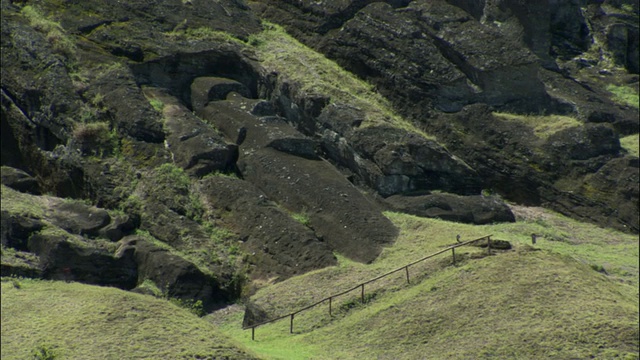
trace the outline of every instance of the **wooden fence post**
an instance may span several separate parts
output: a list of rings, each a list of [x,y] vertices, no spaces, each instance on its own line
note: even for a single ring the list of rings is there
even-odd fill
[[[329,297],[329,313],[331,317],[332,315],[332,297]]]
[[[487,238],[487,247],[489,254],[491,251],[491,238],[489,235]]]
[[[364,293],[364,284],[362,284],[361,287],[361,300],[364,305],[365,300]]]
[[[292,335],[293,331],[293,327],[294,315],[292,312],[290,319],[290,332]]]
[[[252,327],[252,335],[251,333],[252,340],[255,340],[255,327]]]
[[[410,281],[409,274],[408,266],[405,267],[406,275],[407,282],[409,285]]]
[[[456,264],[455,252],[455,248],[452,248],[453,266],[454,265]]]

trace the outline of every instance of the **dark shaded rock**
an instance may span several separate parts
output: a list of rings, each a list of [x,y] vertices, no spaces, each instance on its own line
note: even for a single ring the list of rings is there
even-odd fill
[[[381,214],[381,210],[372,200],[366,197],[333,167],[327,162],[310,160],[269,149],[261,149],[241,160],[241,170],[245,179],[253,183],[268,196],[293,212],[307,212],[310,225],[328,244],[331,248],[355,260],[363,262],[371,262],[378,256],[384,246],[393,242],[397,234],[397,230],[389,220]]]
[[[261,77],[259,67],[251,60],[242,54],[239,47],[217,42],[207,43],[199,50],[190,48],[192,42],[187,42],[183,52],[175,53],[139,64],[131,65],[132,69],[136,75],[137,83],[141,85],[147,85],[166,89],[183,103],[191,106],[192,99],[191,90],[192,83],[195,79],[203,77],[219,77],[237,81],[250,91],[251,95],[257,94],[258,82]],[[203,89],[200,96],[204,99],[208,98],[207,93],[209,89]]]
[[[247,133],[244,137],[240,151],[244,154],[248,154],[265,147],[271,147],[279,151],[310,159],[319,159],[316,151],[318,146],[316,141],[301,134],[281,117],[269,116],[257,118],[244,110],[251,109],[257,100],[246,99],[235,93],[231,93],[225,101],[219,101],[212,103],[197,113],[200,117],[212,123],[229,139],[238,139],[241,131]]]
[[[103,249],[92,247],[87,247],[78,243],[73,243],[63,237],[56,235],[46,235],[38,233],[29,238],[29,250],[39,255],[41,268],[45,279],[60,280],[71,280],[91,284],[116,287],[127,290],[135,287],[137,283],[138,273],[133,251],[127,251],[116,256]]]
[[[133,252],[138,269],[138,282],[141,283],[146,279],[152,280],[168,297],[185,300],[202,301],[205,311],[210,311],[225,305],[234,296],[221,289],[218,280],[212,276],[204,273],[192,263],[182,258],[152,244],[139,237],[131,236],[123,239],[118,254]]]
[[[606,30],[607,46],[608,50],[612,53],[615,64],[626,68],[631,73],[639,74],[639,56],[638,52],[639,32],[638,22],[636,17],[635,24],[619,23],[615,23],[608,26]]]
[[[45,226],[43,222],[39,220],[26,217],[19,214],[12,214],[4,210],[1,213],[1,245],[13,248],[20,251],[28,251],[27,241],[32,234],[41,230]]]
[[[508,206],[498,198],[487,196],[462,196],[451,194],[440,193],[420,196],[408,196],[396,195],[386,198],[385,202],[389,203],[394,210],[403,212],[419,216],[481,225],[482,224],[505,222],[515,222],[515,217]]]
[[[97,76],[92,85],[97,93],[103,94],[105,106],[109,108],[115,125],[121,131],[138,140],[153,143],[161,143],[166,138],[162,128],[162,120],[160,116],[151,106],[136,83],[133,72],[125,65],[117,62],[116,65],[96,72]]]
[[[637,157],[625,157],[613,159],[605,164],[592,174],[587,175],[581,183],[576,184],[577,186],[572,190],[579,194],[583,195],[609,205],[611,209],[610,219],[608,219],[607,226],[615,226],[616,220],[621,222],[623,226],[633,231],[639,231],[640,227],[639,223],[640,219],[639,186],[640,180],[639,161]]]
[[[37,180],[22,170],[6,166],[1,166],[1,176],[2,184],[9,187],[19,191],[24,192],[30,193],[38,196],[41,192]]]
[[[5,277],[13,277],[38,278],[42,278],[42,270],[39,268],[37,263],[22,263],[24,262],[10,263],[3,262],[0,265],[0,276]]]
[[[508,250],[512,249],[512,245],[509,241],[496,239],[491,239],[491,249],[498,250]],[[484,241],[480,241],[482,242],[477,242],[470,245],[482,248],[486,248],[488,247],[488,243]]]
[[[251,93],[244,85],[237,81],[225,78],[211,77],[200,77],[193,80],[191,87],[191,106],[193,110],[197,112],[206,106],[211,101],[224,100],[230,92],[235,92],[246,98],[251,98]]]
[[[194,176],[200,177],[213,172],[231,172],[235,170],[238,156],[238,150],[235,144],[225,142],[215,129],[198,118],[174,97],[165,91],[147,87],[144,92],[148,97],[157,99],[164,104],[163,110],[164,126],[168,134],[166,144],[176,164]]]
[[[139,226],[140,220],[136,215],[129,216],[125,214],[123,215],[119,215],[111,219],[111,223],[104,227],[99,230],[99,236],[103,237],[109,240],[114,242],[120,240],[125,236],[130,234]]]
[[[263,322],[269,320],[269,313],[254,302],[250,301],[246,301],[244,305],[245,305],[245,309],[242,326],[246,328],[256,324],[262,323]]]
[[[411,133],[401,129],[386,127],[369,127],[356,131],[352,137],[353,148],[365,158],[374,162],[379,168],[383,175],[372,185],[381,195],[386,196],[411,191],[441,189],[446,191],[464,194],[476,194],[480,192],[480,183],[475,171],[462,161],[456,158],[435,141],[426,139],[418,134]]]
[[[621,148],[618,136],[609,126],[598,124],[585,124],[584,126],[571,128],[559,132],[550,136],[547,141],[547,147],[551,153],[564,158],[575,160],[584,160],[601,155],[605,155],[618,154]]]
[[[283,279],[317,269],[336,264],[336,259],[327,243],[317,238],[313,231],[303,224],[291,218],[289,214],[249,182],[229,177],[209,177],[199,182],[199,190],[203,195],[210,211],[217,213],[217,221],[229,228],[236,230],[246,250],[250,254],[249,261],[256,268],[252,270],[253,277]]]
[[[51,220],[55,225],[73,234],[78,234],[82,235],[95,236],[99,235],[99,230],[105,227],[111,222],[111,218],[107,211],[77,202],[62,202],[52,207]]]

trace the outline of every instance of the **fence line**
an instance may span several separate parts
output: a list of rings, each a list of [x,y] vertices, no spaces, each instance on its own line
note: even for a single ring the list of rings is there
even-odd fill
[[[327,301],[329,302],[329,313],[331,316],[332,310],[332,302],[333,298],[344,295],[361,287],[361,300],[363,304],[365,301],[364,285],[368,284],[405,269],[407,283],[410,283],[409,271],[409,267],[418,263],[449,251],[451,250],[454,266],[456,262],[455,255],[455,249],[459,247],[466,246],[479,241],[486,239],[488,251],[491,250],[491,235],[487,235],[476,239],[463,242],[449,246],[444,249],[429,255],[398,268],[361,283],[349,289],[322,299],[312,304],[285,315],[268,320],[260,323],[245,327],[243,327],[243,330],[252,329],[252,340],[255,340],[255,328],[264,325],[281,320],[285,318],[290,318],[290,333],[293,333],[293,327],[295,315],[309,309],[319,305]]]

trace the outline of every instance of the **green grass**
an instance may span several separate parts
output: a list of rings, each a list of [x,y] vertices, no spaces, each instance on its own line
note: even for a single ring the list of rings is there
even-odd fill
[[[637,91],[631,87],[627,86],[608,85],[606,89],[612,94],[612,100],[618,103],[634,107],[639,109],[639,95]]]
[[[245,349],[220,334],[214,326],[182,308],[164,300],[111,288],[72,283],[20,279],[20,288],[16,288],[8,278],[2,278],[2,313],[1,342],[3,359],[27,359],[32,352],[44,348],[55,353],[58,359],[162,359],[225,357],[236,359],[250,358]]]
[[[304,212],[302,213],[291,213],[291,217],[298,222],[305,226],[310,226],[310,219],[308,214]]]
[[[34,29],[44,34],[47,41],[52,45],[53,51],[66,57],[72,60],[74,59],[77,49],[74,41],[67,36],[60,24],[44,16],[39,10],[32,6],[28,5],[22,8],[21,13],[29,22]]]
[[[365,120],[361,126],[388,125],[405,129],[431,139],[433,137],[416,128],[409,122],[394,113],[388,100],[383,97],[374,90],[373,86],[355,76],[321,54],[305,46],[286,33],[280,26],[269,23],[263,23],[264,31],[250,37],[249,44],[253,45],[262,65],[269,70],[277,72],[301,85],[301,90],[308,94],[320,94],[330,96],[332,102],[346,104],[365,111]]]
[[[628,153],[630,155],[638,157],[640,156],[640,139],[639,134],[635,134],[624,137],[620,139],[620,143],[623,149],[625,149]]]
[[[252,300],[276,314],[283,315],[330,295],[455,243],[456,233],[465,241],[488,234],[512,243],[516,250],[486,257],[483,250],[471,247],[458,249],[458,266],[452,266],[450,253],[410,267],[411,283],[407,286],[404,271],[364,287],[371,300],[365,305],[359,305],[360,289],[333,300],[334,317],[329,317],[326,303],[297,315],[294,320],[294,335],[289,335],[289,319],[256,328],[256,341],[250,341],[251,331],[241,330],[242,311],[219,316],[222,331],[268,359],[358,359],[363,358],[426,359],[505,358],[638,358],[638,237],[579,222],[540,208],[516,208],[517,223],[475,226],[394,213],[386,214],[401,230],[398,240],[371,265],[364,265],[339,258],[338,266],[315,271],[259,290]],[[536,245],[531,245],[531,233],[541,234]],[[598,272],[603,267],[608,275]]]
[[[551,135],[565,129],[579,126],[582,124],[576,119],[568,116],[556,115],[545,116],[537,115],[523,115],[504,113],[494,113],[495,116],[502,119],[518,122],[532,127],[535,135],[541,138],[546,139]]]
[[[180,38],[188,40],[206,40],[233,43],[245,46],[245,43],[241,40],[226,32],[217,30],[207,27],[200,27],[196,28],[187,28],[183,30],[179,30],[170,32],[164,34],[171,38]]]

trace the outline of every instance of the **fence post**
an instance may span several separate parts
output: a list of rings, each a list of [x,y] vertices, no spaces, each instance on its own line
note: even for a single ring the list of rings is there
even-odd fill
[[[293,328],[294,314],[292,313],[290,317],[290,332],[292,335],[293,331]]]
[[[255,340],[255,327],[252,327],[252,335],[251,333],[252,340]]]
[[[455,252],[455,248],[452,248],[453,266],[454,265],[456,264]]]
[[[490,236],[487,236],[487,247],[489,254],[491,251],[491,240]]]
[[[331,317],[332,315],[332,297],[329,297],[329,313]]]
[[[409,285],[410,281],[409,274],[408,266],[405,267],[406,275],[407,282]]]
[[[361,287],[361,300],[364,305],[365,300],[364,295],[364,284],[362,284]]]

